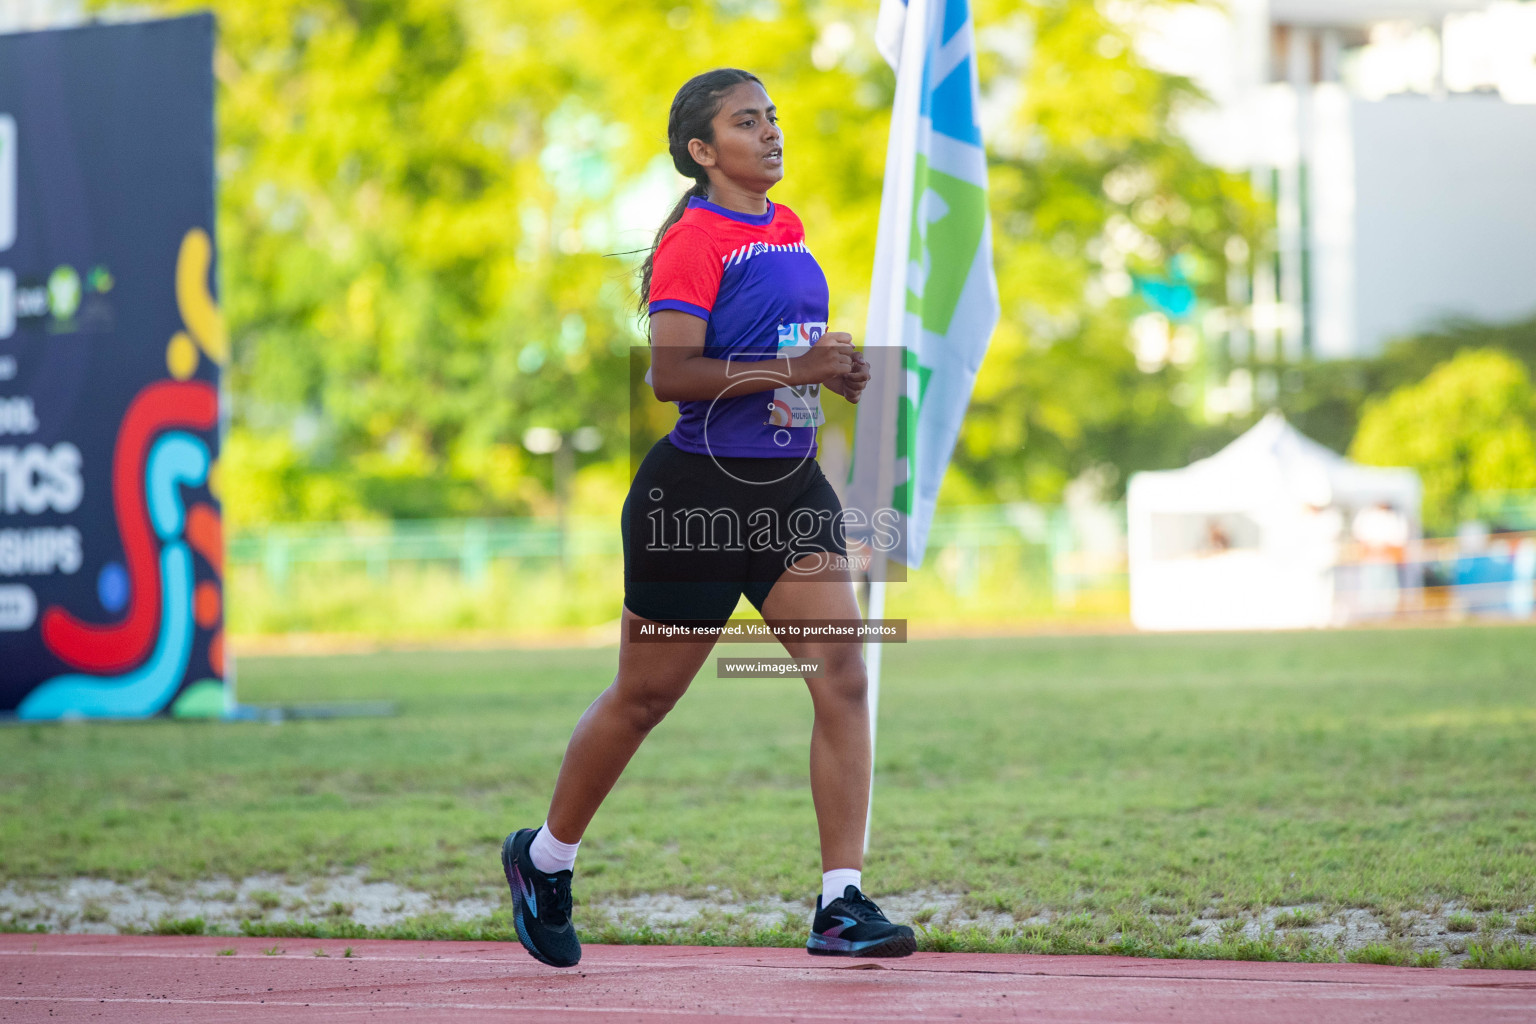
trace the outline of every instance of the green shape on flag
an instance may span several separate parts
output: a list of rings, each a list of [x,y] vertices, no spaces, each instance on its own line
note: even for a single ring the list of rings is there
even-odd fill
[[[917,393],[913,396],[910,387],[904,387],[899,397],[896,427],[896,459],[905,465],[905,478],[895,483],[892,494],[892,507],[908,518],[912,515],[914,494],[915,458],[912,441],[915,437],[919,411],[933,372],[932,368],[920,364],[916,352],[907,348],[903,353],[903,365],[908,379],[915,373],[917,380]]]
[[[911,234],[914,262],[927,268],[921,294],[908,287],[906,312],[920,314],[923,328],[940,335],[947,334],[978,251],[987,214],[985,188],[931,168],[925,155],[920,153],[917,157]],[[925,207],[932,219],[925,224],[921,220]],[[924,199],[931,191],[939,202]]]
[[[176,700],[170,712],[174,718],[221,718],[225,709],[225,689],[223,683],[212,679],[205,679],[189,685]]]

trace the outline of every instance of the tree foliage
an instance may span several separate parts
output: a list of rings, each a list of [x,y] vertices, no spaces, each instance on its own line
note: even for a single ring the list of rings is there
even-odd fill
[[[1531,373],[1536,373],[1536,318],[1496,324],[1462,319],[1445,322],[1412,335],[1392,340],[1379,354],[1369,358],[1304,363],[1281,370],[1278,406],[1301,431],[1341,453],[1348,448],[1357,431],[1364,408],[1371,398],[1423,380],[1432,370],[1463,352],[1476,349],[1497,349],[1520,361]]]
[[[1114,469],[1120,487],[1130,471],[1183,465],[1207,432],[1187,407],[1186,372],[1174,366],[1149,374],[1138,368],[1128,342],[1131,320],[1147,307],[1129,291],[1131,273],[1162,277],[1179,260],[1206,308],[1224,306],[1230,253],[1257,252],[1265,221],[1263,209],[1243,180],[1202,163],[1175,130],[1178,113],[1203,100],[1189,81],[1153,71],[1139,60],[1132,42],[1140,15],[1161,4],[1036,3],[991,6],[1000,23],[993,31],[1030,38],[1033,44],[982,68],[995,82],[1015,82],[1020,96],[1002,130],[989,139],[997,269],[1003,301],[1002,320],[978,380],[970,417],[956,456],[956,466],[997,497],[1055,500],[1068,480],[1093,467]]]
[[[1420,473],[1424,488],[1423,514],[1426,527],[1439,532],[1453,528],[1465,498],[1478,492],[1536,489],[1536,393],[1525,365],[1497,350],[1468,350],[1439,366],[1420,382],[1404,386],[1367,404],[1350,455],[1368,464],[1412,467]]]
[[[598,426],[606,443],[584,461],[624,460],[626,351],[643,340],[632,313],[637,257],[682,186],[665,155],[665,119],[674,89],[691,73],[728,63],[760,73],[784,118],[789,175],[773,196],[798,210],[831,283],[833,321],[858,331],[865,310],[894,77],[872,48],[874,0],[150,0],[162,13],[211,6],[219,18],[219,236],[224,300],[234,339],[234,418],[225,474],[232,520],[529,512],[548,505],[550,462],[518,444],[528,426]],[[993,165],[992,202],[1003,317],[957,457],[957,469],[988,495],[1054,497],[1068,478],[1097,463],[1127,470],[1182,461],[1193,426],[1173,396],[1178,371],[1142,374],[1125,342],[1138,301],[1112,285],[1130,271],[1159,272],[1182,254],[1207,300],[1220,305],[1231,237],[1257,244],[1260,215],[1243,182],[1202,165],[1173,131],[1178,110],[1199,98],[1187,82],[1148,70],[1130,45],[1136,16],[1160,0],[975,0]]]

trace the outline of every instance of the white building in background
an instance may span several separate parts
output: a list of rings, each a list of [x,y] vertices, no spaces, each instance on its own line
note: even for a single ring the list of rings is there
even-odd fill
[[[1370,355],[1389,339],[1455,315],[1498,321],[1536,314],[1536,2],[1507,0],[1228,0],[1227,9],[1194,7],[1155,14],[1138,37],[1138,50],[1154,65],[1193,78],[1215,101],[1214,107],[1188,117],[1184,129],[1201,154],[1221,166],[1252,171],[1256,183],[1276,200],[1278,258],[1252,272],[1253,321],[1231,332],[1235,360]],[[1261,381],[1257,401],[1272,397]]]

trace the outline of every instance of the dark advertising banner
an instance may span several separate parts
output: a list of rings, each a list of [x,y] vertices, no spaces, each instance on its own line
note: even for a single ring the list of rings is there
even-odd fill
[[[0,713],[31,719],[221,714],[225,707],[221,517],[217,486],[220,375],[229,343],[214,297],[213,18],[200,17],[0,36]]]

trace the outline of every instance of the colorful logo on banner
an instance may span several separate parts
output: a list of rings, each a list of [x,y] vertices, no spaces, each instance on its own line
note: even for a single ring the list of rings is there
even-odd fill
[[[221,510],[218,489],[220,382],[230,345],[214,297],[213,16],[203,12],[185,17],[0,35],[0,716],[30,719],[224,714],[226,706]]]
[[[222,367],[228,360],[228,337],[207,281],[212,257],[211,238],[201,229],[192,229],[181,242],[175,280],[176,302],[185,327],[170,338],[165,356],[170,379],[151,382],[134,396],[119,426],[112,464],[113,509],[126,564],[110,562],[99,572],[97,591],[102,606],[117,616],[109,622],[94,622],[56,604],[42,611],[41,634],[48,651],[77,671],[47,679],[28,693],[17,709],[18,717],[41,719],[75,716],[139,717],[160,712],[181,691],[170,711],[181,716],[215,716],[224,710],[224,685],[219,679],[204,679],[182,688],[198,631],[206,632],[209,669],[223,676],[221,516],[213,502],[184,500],[183,487],[216,490],[215,465],[207,443],[197,435],[213,433],[218,423],[218,392],[212,383],[191,379],[204,355]],[[196,559],[203,561],[214,578],[196,582]]]

